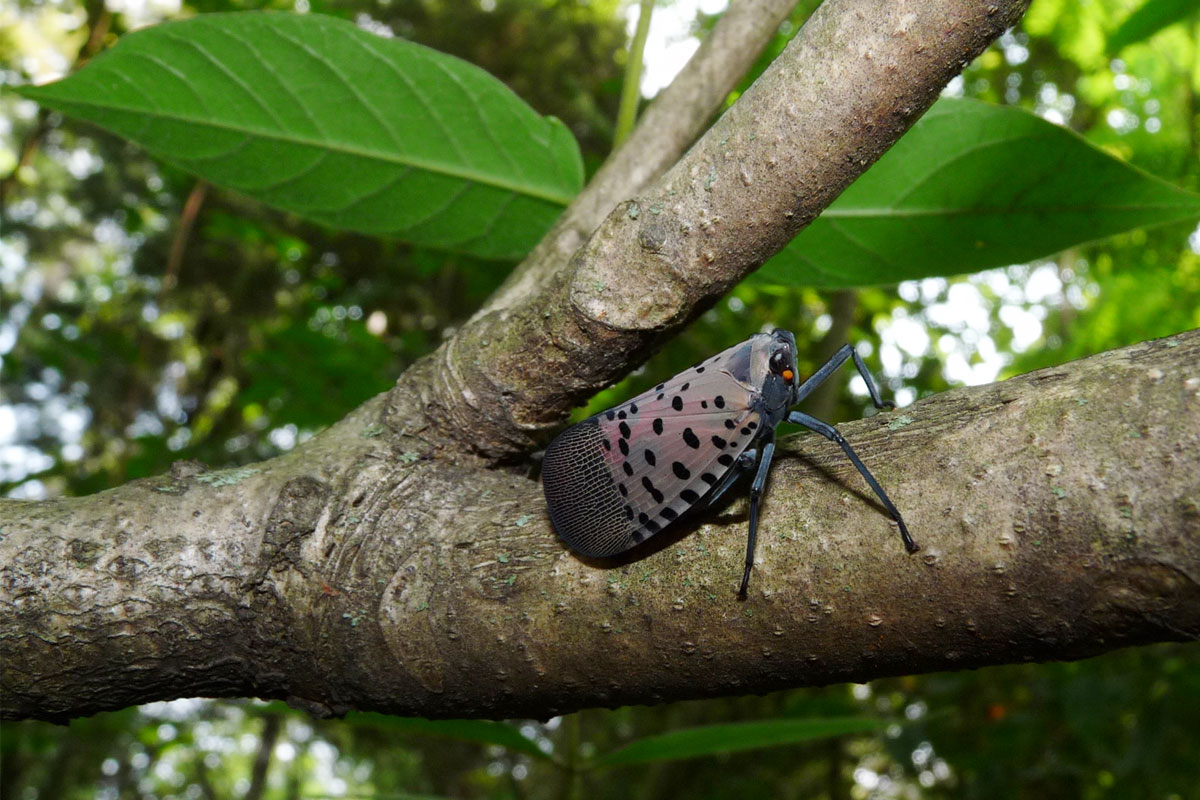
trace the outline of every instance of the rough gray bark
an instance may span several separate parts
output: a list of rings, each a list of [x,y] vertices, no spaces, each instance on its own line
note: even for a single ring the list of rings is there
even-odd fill
[[[899,412],[846,426],[845,432],[897,501],[925,550],[911,558],[848,464],[823,440],[804,439],[805,458],[784,451],[773,474],[750,598],[735,602],[746,518],[740,501],[657,538],[644,559],[615,565],[581,562],[554,539],[537,484],[517,462],[574,401],[624,370],[783,243],[902,133],[959,66],[1019,15],[1022,3],[828,1],[777,65],[670,172],[618,208],[569,262],[557,248],[542,248],[507,294],[396,385],[293,453],[247,468],[211,472],[196,464],[92,496],[35,503],[0,501],[0,682],[3,716],[60,719],[156,699],[193,695],[282,697],[320,714],[357,708],[436,716],[546,716],[579,707],[749,691],[1027,659],[1079,657],[1126,644],[1195,637],[1200,630],[1198,523],[1200,333],[1185,334],[992,386],[946,393]]]
[[[240,470],[205,472],[188,467],[91,496],[36,503],[0,502],[4,717],[59,719],[151,700],[189,695],[277,697],[321,714],[360,709],[429,716],[547,716],[583,707],[706,696],[1037,659],[1082,657],[1122,646],[1200,636],[1200,331],[1135,346],[985,387],[955,390],[842,428],[903,511],[923,550],[911,557],[863,483],[834,446],[813,435],[787,441],[772,472],[749,599],[736,601],[746,527],[744,499],[657,536],[645,557],[616,564],[581,561],[550,530],[538,482],[516,473],[455,463],[386,440],[379,398],[292,454]]]

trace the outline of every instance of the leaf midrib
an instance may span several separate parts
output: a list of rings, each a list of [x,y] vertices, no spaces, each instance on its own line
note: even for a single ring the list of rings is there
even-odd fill
[[[574,194],[567,195],[503,180],[465,168],[459,169],[436,165],[421,159],[399,157],[362,148],[346,146],[340,142],[263,131],[254,127],[239,127],[184,115],[158,111],[148,112],[144,109],[108,103],[91,102],[74,98],[67,99],[51,93],[44,93],[35,89],[25,95],[63,104],[130,114],[202,127],[269,140],[336,152],[348,155],[372,159],[395,165],[409,167],[501,189],[552,203],[564,208],[574,198]],[[181,161],[190,160],[172,156]],[[338,148],[329,148],[332,143]],[[155,149],[144,144],[149,149]]]
[[[820,216],[832,218],[912,218],[942,216],[998,216],[1048,212],[1096,213],[1147,210],[1167,210],[1176,209],[1200,214],[1200,198],[1190,203],[1152,203],[1109,205],[1083,205],[1061,204],[1034,205],[1019,207],[991,207],[985,206],[969,208],[932,207],[928,208],[850,208],[846,209],[828,208]]]

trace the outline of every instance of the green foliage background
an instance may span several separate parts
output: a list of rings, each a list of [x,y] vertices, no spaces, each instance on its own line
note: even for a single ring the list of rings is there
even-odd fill
[[[101,129],[51,113],[7,90],[0,97],[0,174],[5,176],[0,236],[0,416],[1,492],[21,497],[89,493],[164,470],[181,457],[223,466],[258,460],[291,447],[379,391],[469,315],[502,279],[509,264],[320,226],[207,184]],[[277,704],[183,701],[105,714],[60,728],[35,723],[5,724],[0,732],[0,798],[15,797],[567,797],[1199,797],[1193,763],[1200,746],[1200,658],[1194,645],[1139,649],[1074,664],[1027,665],[734,699],[585,712],[547,722],[441,724],[364,715],[319,722]],[[887,282],[882,275],[820,286],[777,265],[739,287],[627,380],[596,397],[592,407],[604,407],[763,327],[788,326],[807,350],[800,368],[811,368],[844,341],[857,342],[902,403],[962,381],[1004,376],[1200,325],[1200,236],[1193,218],[1068,248],[1052,257],[965,277],[952,277],[978,265],[908,242],[923,279],[888,288],[844,287]],[[1200,191],[1200,17],[1193,2],[1037,0],[1022,23],[968,68],[950,92],[1051,117],[1102,150],[1182,190]],[[586,172],[594,171],[609,151],[627,40],[616,0],[421,0],[319,2],[304,5],[459,56],[497,77],[538,112],[560,118],[578,142]],[[123,37],[138,20],[95,2],[19,3],[0,9],[0,78],[7,87],[27,83],[46,52],[88,58]],[[862,415],[866,402],[848,377],[812,401],[811,413],[837,421]],[[1009,243],[1052,237],[1053,215],[1023,227],[1002,221]],[[200,0],[185,6],[180,15],[292,5]],[[814,6],[803,2],[768,52],[775,55]]]

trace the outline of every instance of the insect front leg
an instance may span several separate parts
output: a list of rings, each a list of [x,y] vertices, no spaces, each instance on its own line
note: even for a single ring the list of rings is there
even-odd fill
[[[748,539],[744,573],[738,594],[742,598],[746,597],[751,568],[753,567],[756,542],[758,508],[774,453],[775,445],[773,436],[763,443],[762,453],[755,476],[751,485]]]
[[[739,455],[736,461],[719,483],[709,494],[703,503],[707,508],[714,505],[730,486],[749,470],[753,468],[757,458],[757,449],[752,448]]]
[[[909,553],[915,552],[920,548],[912,538],[901,515],[884,490],[837,429],[831,425],[799,411],[792,411],[788,414],[787,421],[804,426],[822,435],[840,446],[875,493],[899,527],[906,548]]]
[[[829,360],[810,376],[798,387],[795,402],[800,402],[825,381],[835,371],[849,359],[853,359],[856,369],[865,381],[874,406],[878,409],[895,408],[895,404],[889,401],[883,401],[875,381],[873,377],[860,356],[852,345],[846,344],[835,353]]]

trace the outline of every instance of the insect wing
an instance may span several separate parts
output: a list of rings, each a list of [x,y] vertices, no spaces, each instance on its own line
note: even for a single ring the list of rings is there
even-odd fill
[[[576,550],[589,556],[611,556],[627,550],[666,527],[702,498],[734,464],[759,433],[760,415],[751,409],[752,393],[724,369],[731,360],[744,355],[749,343],[742,342],[634,398],[566,429],[548,446],[543,462],[543,485],[551,517],[558,534]]]

